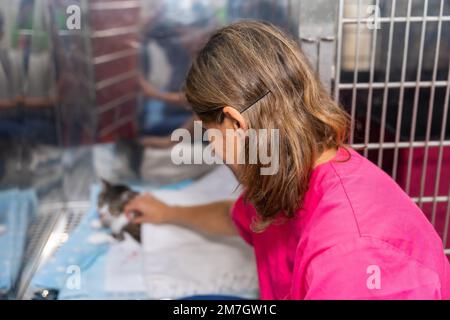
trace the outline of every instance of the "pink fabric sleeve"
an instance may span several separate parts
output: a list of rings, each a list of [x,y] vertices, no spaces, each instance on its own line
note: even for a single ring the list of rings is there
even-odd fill
[[[413,259],[387,243],[376,239],[362,237],[346,244],[333,247],[314,257],[306,269],[306,288],[305,299],[429,299],[433,297],[438,300],[442,297],[440,291],[441,285],[438,274],[422,265],[419,261]]]
[[[243,198],[242,194],[236,201],[232,208],[231,213],[233,221],[236,226],[239,233],[244,240],[251,245],[253,245],[252,235],[252,231],[250,229],[251,218],[250,215],[251,206],[245,204]]]

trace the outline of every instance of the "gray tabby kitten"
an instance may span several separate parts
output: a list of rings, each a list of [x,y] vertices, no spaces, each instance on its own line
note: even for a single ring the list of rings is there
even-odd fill
[[[110,228],[115,239],[120,240],[124,240],[124,232],[126,232],[137,241],[141,242],[141,229],[139,224],[131,223],[129,219],[125,216],[124,209],[128,202],[132,200],[138,193],[124,185],[114,185],[102,179],[102,189],[98,198],[98,208],[100,215],[100,219],[103,226]]]

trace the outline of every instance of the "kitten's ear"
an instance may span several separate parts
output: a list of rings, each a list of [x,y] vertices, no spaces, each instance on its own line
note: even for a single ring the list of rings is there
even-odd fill
[[[127,191],[122,193],[121,198],[122,201],[126,201],[130,200],[131,197],[133,193],[133,191],[129,190]]]
[[[101,180],[102,188],[105,189],[109,189],[107,188],[111,187],[111,183],[110,183],[106,180],[102,178],[103,179],[99,179]]]

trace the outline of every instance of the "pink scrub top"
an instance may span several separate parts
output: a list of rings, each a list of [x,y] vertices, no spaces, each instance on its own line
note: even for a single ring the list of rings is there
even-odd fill
[[[340,148],[333,160],[316,167],[311,174],[310,185],[304,200],[303,209],[298,211],[296,217],[281,224],[272,224],[262,233],[251,232],[250,224],[256,213],[252,205],[244,202],[242,194],[235,204],[232,211],[233,219],[241,235],[254,249],[257,265],[261,299],[450,299],[450,267],[440,238],[423,213],[391,178],[379,168],[350,148]]]

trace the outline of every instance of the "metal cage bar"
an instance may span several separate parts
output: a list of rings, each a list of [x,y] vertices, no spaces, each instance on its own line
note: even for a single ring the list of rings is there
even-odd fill
[[[393,0],[391,8],[391,19],[389,33],[388,47],[387,56],[386,61],[387,59],[385,74],[385,83],[383,95],[382,112],[381,118],[380,135],[380,145],[378,155],[378,166],[382,166],[383,154],[383,144],[385,136],[384,135],[385,126],[389,91],[388,84],[390,80],[390,74],[392,58],[392,50],[394,30],[394,19],[396,11],[396,0]]]
[[[352,90],[351,111],[351,118],[354,119],[356,112],[356,100],[357,92],[356,85],[358,82],[359,60],[360,48],[361,26],[360,18],[359,14],[361,6],[361,0],[358,0],[357,5],[358,18],[357,25],[356,39],[355,52],[355,56],[354,58],[355,62],[353,74],[353,86]],[[354,120],[351,124],[350,139],[350,143],[354,143]]]
[[[347,108],[352,118],[350,142],[354,148],[363,150],[364,155],[376,163],[399,183],[424,212],[442,237],[446,253],[450,255],[450,186],[449,155],[450,148],[449,115],[450,93],[450,54],[442,49],[448,48],[450,20],[447,0],[415,2],[411,0],[404,1],[370,0],[340,0],[336,16],[336,48],[334,65],[333,94],[335,100]],[[384,11],[377,16],[367,16],[365,8],[368,4]],[[373,23],[375,18],[378,26],[372,30],[364,30],[366,24]]]
[[[370,117],[372,110],[373,99],[374,81],[375,62],[378,31],[377,27],[373,29],[371,48],[370,69],[370,73],[368,87],[369,91],[368,92],[366,119],[365,125],[364,142],[365,146],[369,143],[370,131]],[[367,157],[368,155],[368,151],[367,147],[364,151],[364,156]],[[379,0],[376,0],[375,4],[378,8],[379,4]]]
[[[422,23],[422,27],[420,39],[420,44],[416,82],[418,84],[420,82],[423,62],[423,53],[424,49],[425,37],[427,22],[425,19],[427,17],[428,5],[428,0],[424,0],[424,4],[423,15],[424,20]],[[414,99],[413,114],[411,122],[410,138],[409,139],[411,147],[414,140],[416,131],[417,115],[419,102],[419,98],[420,88],[417,84],[414,94]],[[411,181],[412,160],[413,156],[413,148],[409,148],[408,161],[406,186],[405,188],[407,193],[410,193]]]
[[[406,72],[407,63],[410,31],[411,14],[412,4],[412,0],[408,0],[407,9],[407,17],[405,29],[405,33],[403,49],[403,57],[401,73],[401,81],[399,97],[398,101],[399,105],[399,108],[396,122],[395,141],[394,159],[393,166],[392,176],[395,180],[397,177],[398,159],[399,149],[398,145],[400,140],[400,132],[402,120],[402,114],[404,103],[405,86]]]
[[[421,199],[423,198],[425,190],[425,183],[427,170],[427,166],[429,153],[429,146],[428,144],[430,139],[435,97],[436,87],[433,85],[431,87],[431,91],[429,100],[428,111],[425,141],[426,143],[424,153],[425,151],[424,160],[422,166],[421,182],[420,185],[419,205],[421,209],[423,208]],[[440,0],[440,10],[438,25],[437,30],[437,34],[435,50],[435,54],[433,66],[432,83],[434,84],[436,82],[437,76],[439,57],[441,39],[442,25],[442,20],[444,8],[444,0]],[[434,216],[432,220],[434,223]]]
[[[444,109],[442,119],[440,138],[439,143],[438,160],[437,164],[436,177],[434,189],[434,197],[436,197],[438,193],[438,190],[440,182],[442,166],[444,145],[445,145],[445,134],[448,122],[450,98],[450,60],[449,62],[448,69],[448,73],[446,95],[444,101]],[[436,203],[433,203],[432,212],[432,221],[435,221],[436,217]],[[447,211],[446,228],[448,228],[448,219],[449,211]],[[447,199],[450,207],[450,195]],[[449,192],[450,194],[450,187]]]

